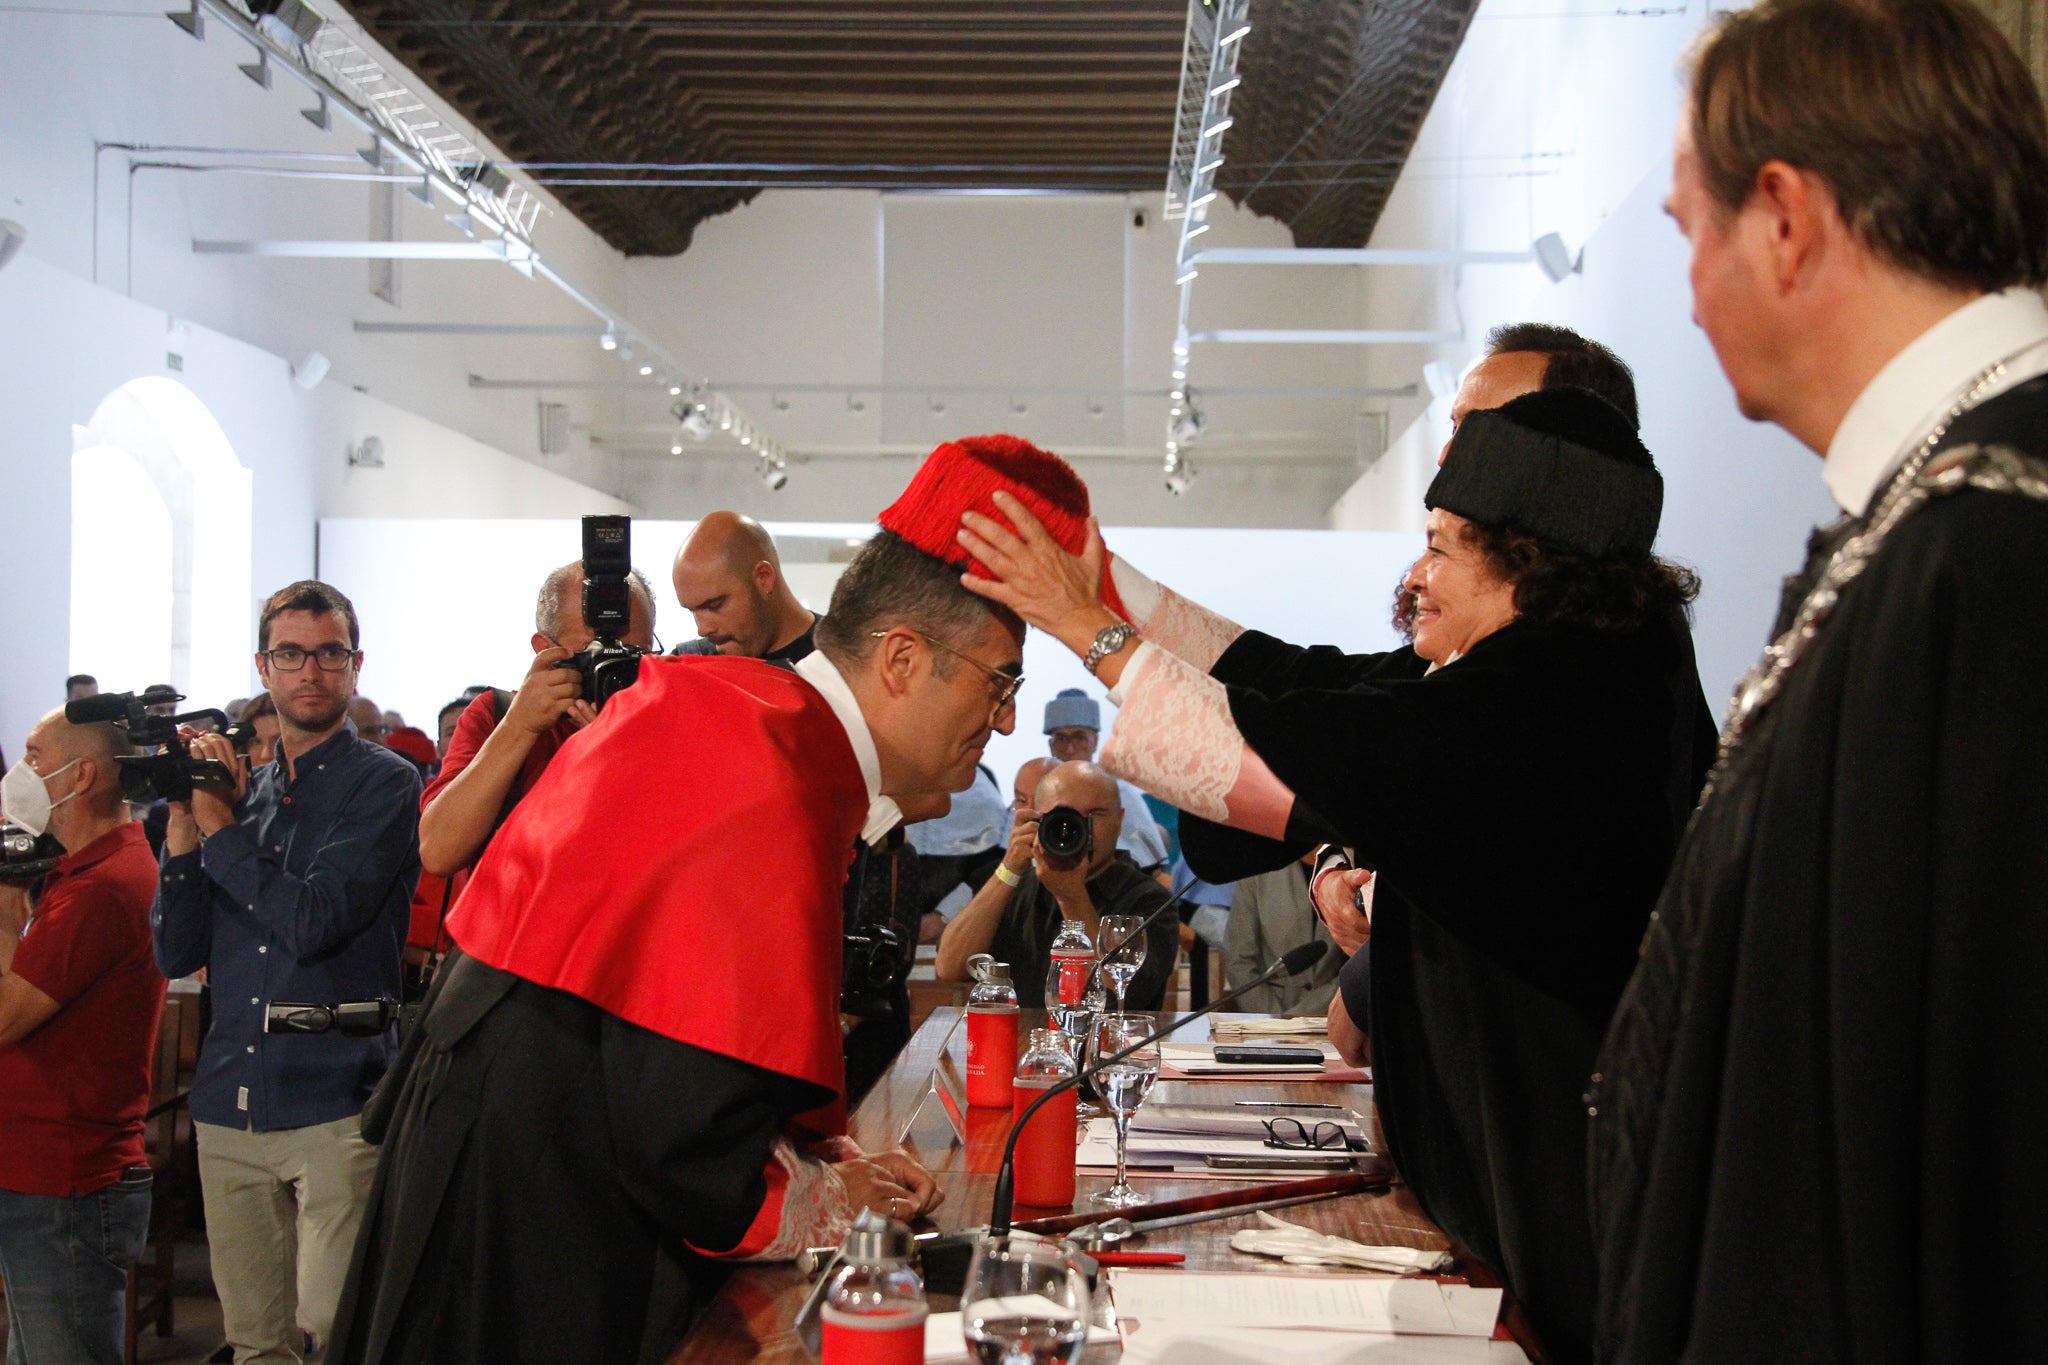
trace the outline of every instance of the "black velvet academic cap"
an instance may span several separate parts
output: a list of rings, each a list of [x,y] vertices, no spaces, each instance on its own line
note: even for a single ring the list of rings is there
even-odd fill
[[[1460,423],[1442,466],[1423,499],[1427,508],[1441,508],[1480,525],[1518,530],[1566,551],[1595,557],[1649,555],[1662,517],[1663,481],[1650,454],[1623,412],[1585,388],[1561,387],[1526,394],[1496,409],[1469,412]]]

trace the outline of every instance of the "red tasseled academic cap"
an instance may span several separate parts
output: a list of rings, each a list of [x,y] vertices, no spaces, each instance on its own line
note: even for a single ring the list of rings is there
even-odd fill
[[[972,574],[994,577],[982,563],[972,559],[956,539],[963,511],[975,511],[1008,525],[1010,520],[995,505],[992,494],[1001,489],[1017,497],[1042,522],[1054,540],[1070,553],[1080,555],[1086,543],[1086,520],[1090,512],[1088,489],[1065,460],[1014,435],[991,434],[944,442],[931,453],[902,494],[878,519],[881,526],[911,542],[918,548],[949,563],[965,563]]]

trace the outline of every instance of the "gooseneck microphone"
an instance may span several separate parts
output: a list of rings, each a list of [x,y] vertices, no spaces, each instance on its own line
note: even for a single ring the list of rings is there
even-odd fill
[[[1315,965],[1329,951],[1329,943],[1317,940],[1295,947],[1251,981],[1225,993],[1201,1009],[1183,1015],[1130,1046],[1045,1089],[1016,1119],[1008,1138],[994,1188],[988,1234],[1001,1237],[1010,1231],[1014,1192],[1014,1157],[1019,1135],[1036,1111],[1057,1094],[1073,1089],[1083,1081],[1194,1020],[1210,1014],[1248,992],[1280,976],[1297,974]]]

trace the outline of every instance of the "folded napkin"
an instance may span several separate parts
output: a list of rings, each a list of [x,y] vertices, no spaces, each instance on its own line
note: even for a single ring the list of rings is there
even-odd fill
[[[1326,1234],[1261,1211],[1257,1216],[1263,1226],[1239,1231],[1230,1238],[1233,1250],[1277,1257],[1291,1265],[1342,1265],[1395,1274],[1410,1274],[1440,1270],[1451,1262],[1448,1251],[1425,1251],[1399,1246],[1373,1246]]]

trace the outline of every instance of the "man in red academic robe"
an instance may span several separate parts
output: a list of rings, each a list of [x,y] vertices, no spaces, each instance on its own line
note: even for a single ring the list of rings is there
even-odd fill
[[[839,1026],[841,894],[849,847],[897,813],[890,798],[966,788],[992,731],[1012,728],[1023,630],[1014,615],[963,590],[954,531],[962,507],[992,508],[992,489],[1009,488],[1079,540],[1086,493],[1061,462],[1010,437],[943,445],[844,573],[817,633],[817,652],[790,671],[745,658],[644,658],[638,680],[572,738],[495,838],[447,925],[461,953],[438,980],[388,1111],[370,1116],[386,1148],[329,1355],[336,1362],[660,1361],[731,1261],[778,1259],[838,1238],[863,1204],[908,1221],[937,1202],[931,1177],[902,1152],[863,1157],[845,1137]]]

